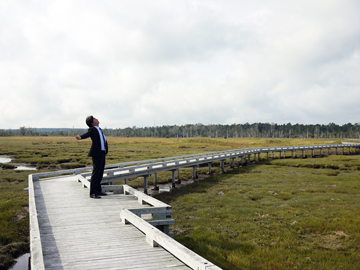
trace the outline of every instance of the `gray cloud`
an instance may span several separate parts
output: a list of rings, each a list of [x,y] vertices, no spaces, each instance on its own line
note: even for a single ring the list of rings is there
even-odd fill
[[[3,128],[24,126],[41,127],[83,127],[85,117],[89,114],[94,114],[100,119],[101,125],[109,127],[144,126],[172,124],[202,123],[206,124],[217,123],[273,122],[282,123],[338,123],[357,122],[360,79],[360,19],[357,13],[360,7],[358,1],[253,1],[148,1],[49,1],[13,1],[0,3],[0,81],[1,97],[0,102],[1,124]]]

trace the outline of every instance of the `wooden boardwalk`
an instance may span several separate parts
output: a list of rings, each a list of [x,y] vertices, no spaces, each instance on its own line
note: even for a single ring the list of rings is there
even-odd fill
[[[150,206],[139,204],[135,196],[120,194],[111,194],[100,199],[89,199],[89,189],[85,188],[78,181],[76,175],[34,181],[34,193],[42,247],[43,258],[45,269],[152,269],[156,270],[163,269],[172,269],[181,270],[190,268],[161,247],[152,247],[146,242],[144,234],[135,227],[121,223],[119,214],[122,208],[137,208]]]
[[[265,154],[268,159],[270,152],[279,152],[280,157],[286,157],[285,152],[291,152],[291,157],[297,156],[296,151],[301,151],[301,157],[306,156],[306,151],[311,151],[311,155],[315,157],[316,150],[321,157],[326,149],[330,155],[332,148],[338,155],[338,147],[344,153],[348,147],[348,153],[359,150],[360,144],[343,144],[339,145],[325,145],[239,149],[201,154],[107,165],[104,174],[103,182],[110,184],[102,186],[103,191],[112,190],[117,194],[110,194],[99,199],[89,199],[89,181],[91,168],[82,168],[29,175],[29,199],[31,263],[32,269],[40,270],[47,269],[145,269],[176,269],[219,270],[220,268],[178,243],[168,235],[168,225],[175,223],[171,216],[171,206],[163,203],[126,185],[126,179],[134,177],[144,177],[145,193],[147,189],[147,178],[153,174],[155,184],[157,173],[163,171],[172,171],[172,182],[175,186],[175,172],[182,168],[192,167],[194,180],[196,176],[196,168],[201,165],[207,164],[211,174],[211,164],[216,161],[220,161],[220,167],[224,168],[224,164],[227,159],[231,167],[235,167],[235,158],[239,166],[248,161],[253,154],[253,161],[260,160],[260,154]],[[114,180],[123,180],[125,185],[112,185]]]

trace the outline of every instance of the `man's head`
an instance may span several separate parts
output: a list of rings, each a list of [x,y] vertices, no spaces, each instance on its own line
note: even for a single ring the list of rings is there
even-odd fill
[[[98,119],[97,119],[91,115],[92,116],[88,116],[86,119],[86,123],[89,127],[98,126],[99,124],[99,123]]]
[[[92,125],[94,117],[92,116],[88,116],[86,119],[86,124],[90,127],[94,126]]]

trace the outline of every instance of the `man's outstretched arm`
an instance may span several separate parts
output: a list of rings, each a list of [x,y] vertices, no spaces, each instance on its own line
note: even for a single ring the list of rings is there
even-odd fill
[[[89,129],[89,131],[81,135],[81,136],[77,135],[74,137],[78,140],[85,139],[91,137],[93,130],[94,129]]]

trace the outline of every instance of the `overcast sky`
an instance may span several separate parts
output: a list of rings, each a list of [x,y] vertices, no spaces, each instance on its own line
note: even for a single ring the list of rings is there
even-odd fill
[[[0,129],[27,127],[65,127],[85,128],[85,117],[92,114],[99,119],[101,127],[114,128],[193,124],[223,124],[265,122],[301,124],[360,123],[360,0],[353,0],[220,0],[179,1],[139,0],[22,0],[1,0],[0,8]]]

